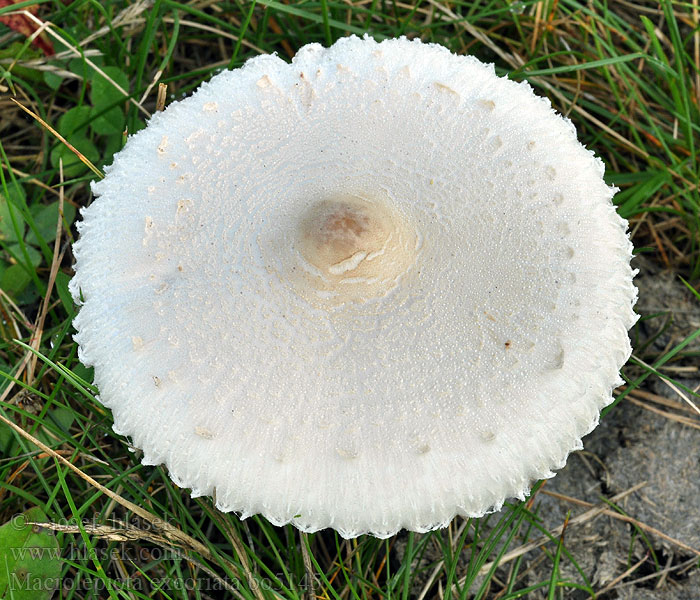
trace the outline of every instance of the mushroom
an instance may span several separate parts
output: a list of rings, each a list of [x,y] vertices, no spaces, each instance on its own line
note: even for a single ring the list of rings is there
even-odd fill
[[[143,450],[143,464],[165,464],[173,481],[196,495],[214,495],[217,508],[246,517],[260,512],[274,524],[292,523],[306,532],[332,526],[345,538],[367,533],[386,538],[403,528],[422,532],[446,525],[456,514],[477,517],[501,507],[506,497],[524,498],[535,480],[552,477],[597,423],[631,351],[627,330],[635,323],[630,241],[611,201],[615,190],[603,183],[603,163],[577,141],[574,127],[526,85],[495,76],[493,66],[416,40],[347,37],[326,49],[315,43],[302,47],[290,65],[276,56],[260,56],[203,84],[192,96],[169,106],[129,141],[93,189],[97,200],[83,211],[71,292],[82,307],[74,322],[83,363],[93,366],[101,402],[113,411],[115,430]]]

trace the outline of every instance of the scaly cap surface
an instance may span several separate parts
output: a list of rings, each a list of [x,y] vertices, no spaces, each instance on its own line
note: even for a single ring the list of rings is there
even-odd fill
[[[478,516],[501,506],[506,497],[524,497],[533,481],[553,475],[598,420],[631,350],[627,332],[636,319],[626,222],[615,213],[601,163],[576,140],[574,127],[528,87],[496,76],[492,66],[433,45],[398,38],[379,43],[350,36],[325,49],[316,43],[303,47],[290,65],[275,56],[257,56],[238,70],[221,73],[187,99],[169,106],[129,141],[94,190],[97,200],[83,212],[71,291],[82,307],[75,321],[82,362],[93,365],[101,402],[113,410],[115,429],[144,451],[144,464],[166,464],[174,481],[196,495],[215,494],[217,507],[246,516],[260,512],[276,525],[291,522],[306,532],[332,526],[347,538],[368,532],[384,538],[402,528],[423,531],[446,525],[455,514]]]

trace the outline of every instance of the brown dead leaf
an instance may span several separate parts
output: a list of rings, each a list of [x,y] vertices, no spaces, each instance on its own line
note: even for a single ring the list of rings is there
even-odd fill
[[[24,35],[29,38],[35,33],[38,28],[36,24],[25,15],[18,12],[15,14],[6,14],[0,17],[0,21],[15,31]],[[32,44],[44,52],[45,55],[50,56],[55,53],[52,43],[46,34],[43,32],[32,39]],[[0,0],[0,9],[17,3],[24,0]],[[38,5],[31,5],[22,9],[34,15],[37,15]]]

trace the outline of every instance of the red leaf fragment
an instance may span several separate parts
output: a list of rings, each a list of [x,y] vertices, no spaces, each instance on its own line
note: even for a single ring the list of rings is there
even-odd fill
[[[24,14],[7,14],[0,17],[0,21],[15,31],[24,35],[30,38],[39,28],[37,23]],[[32,44],[44,52],[45,55],[50,56],[54,54],[53,44],[44,31],[32,40]],[[15,4],[24,0],[0,0],[0,8]],[[35,16],[39,5],[30,5],[22,10],[29,12]]]

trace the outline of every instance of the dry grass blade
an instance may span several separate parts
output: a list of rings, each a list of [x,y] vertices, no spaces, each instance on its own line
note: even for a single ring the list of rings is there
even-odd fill
[[[643,565],[649,558],[649,554],[647,553],[636,563],[617,577],[602,589],[598,591],[598,595],[603,595],[617,586],[622,580],[626,578],[633,573]]]
[[[636,398],[631,394],[626,397],[629,402],[656,414],[663,416],[668,419],[687,426],[700,430],[700,421],[658,409]]]
[[[600,514],[622,521],[629,523],[643,530],[661,538],[682,549],[700,556],[700,549],[696,549],[674,538],[665,534],[659,530],[627,515],[622,514],[609,509],[603,509]],[[585,501],[570,497],[560,493],[543,490],[543,493],[552,497],[581,506],[588,507],[595,507],[596,505]],[[617,502],[614,498],[609,501],[613,503]]]
[[[165,109],[165,105],[167,93],[167,84],[159,83],[158,87],[158,91],[156,105],[156,112],[159,112]]]
[[[181,19],[179,22],[181,26],[189,27],[203,31],[213,33],[219,36],[236,42],[240,39],[238,37],[215,27],[199,23],[185,19]],[[266,51],[246,40],[242,40],[241,44],[253,50],[259,54],[266,54]],[[173,24],[174,20],[168,16],[162,19],[164,23]]]
[[[10,169],[12,173],[21,177],[27,182],[40,187],[49,193],[57,196],[61,193],[52,187],[22,171],[13,167]],[[2,164],[2,168],[7,169],[8,167],[4,164]]]
[[[95,525],[88,523],[81,524],[81,526],[61,524],[49,522],[28,521],[26,524],[57,532],[72,534],[80,534],[84,532],[99,539],[111,542],[136,542],[145,541],[159,546],[176,554],[181,558],[193,563],[206,572],[213,578],[225,589],[232,593],[241,600],[244,598],[237,589],[224,579],[220,577],[204,564],[189,555],[182,555],[177,549],[173,549],[171,544],[167,538],[158,534],[132,526],[126,523],[120,523],[120,527],[115,527],[104,525]]]
[[[432,587],[439,573],[444,567],[444,560],[440,560],[436,565],[418,597],[417,600],[424,600]],[[469,519],[464,519],[454,537],[457,541],[462,535],[465,529],[469,524]]]
[[[666,568],[660,571],[655,572],[637,579],[625,582],[619,582],[615,587],[616,590],[623,587],[638,586],[640,584],[654,579],[663,577],[670,573],[683,570],[697,565],[697,558],[692,558],[680,564]]]
[[[671,382],[665,377],[661,376],[656,369],[639,358],[633,354],[633,358],[637,361],[643,366],[656,374],[660,376],[660,380],[677,394],[690,406],[693,411],[700,415],[700,408],[683,393],[676,385]]]
[[[208,547],[172,525],[165,520],[160,518],[139,506],[118,495],[82,471],[75,465],[12,421],[3,415],[0,415],[0,421],[9,427],[69,469],[85,481],[125,508],[153,525],[156,530],[160,531],[169,544],[188,550],[196,552],[208,560],[213,560],[214,557]],[[229,562],[228,567],[233,571],[237,570],[235,566]],[[218,560],[222,560],[219,556]]]
[[[93,165],[91,161],[66,140],[63,136],[38,115],[23,105],[17,100],[14,98],[9,99],[38,122],[53,135],[70,149],[78,158],[82,162],[99,177],[103,179],[104,175],[99,169]]]
[[[64,188],[61,184],[59,194],[58,216],[56,227],[56,237],[54,242],[53,255],[46,292],[40,308],[39,312],[29,344],[38,353],[40,346],[43,333],[44,324],[48,309],[52,292],[59,266],[61,262],[63,254],[59,252],[62,235],[62,225],[64,213]],[[27,382],[31,387],[38,356],[36,353],[31,353],[31,358],[28,365],[27,372]],[[63,164],[61,159],[59,166],[59,181],[63,185]]]
[[[79,526],[77,525],[47,522],[28,522],[28,524],[38,526],[52,531],[70,534],[79,534],[83,531],[102,540],[120,542],[130,542],[145,541],[159,545],[165,548],[171,547],[167,539],[163,536],[148,530],[138,528],[128,523],[119,523],[119,527],[115,527],[106,525],[99,525],[88,523],[83,523]]]
[[[498,566],[502,565],[515,559],[537,548],[554,540],[560,536],[564,528],[563,525],[550,531],[549,536],[544,535],[505,554],[501,558],[498,562]],[[607,509],[608,504],[602,503],[581,514],[569,520],[567,526],[570,527],[589,521],[603,514]],[[647,482],[640,482],[634,486],[614,496],[609,501],[616,502],[644,487]],[[488,562],[481,568],[480,573],[485,574],[489,572],[494,566],[494,562]],[[464,584],[464,579],[461,579],[460,584]]]
[[[693,409],[686,404],[648,391],[637,388],[629,392],[628,396],[632,396],[640,400],[645,400],[661,406],[674,409],[684,413],[694,414]],[[624,390],[627,386],[621,386],[618,390]]]
[[[458,15],[447,6],[435,0],[428,0],[431,5],[455,21],[455,25],[459,26],[467,32],[471,36],[481,42],[513,68],[516,69],[523,65],[524,61],[519,56],[506,53],[502,48],[483,32],[464,19],[462,16]]]
[[[231,525],[226,516],[220,513],[216,509],[209,512],[225,532],[240,561],[249,587],[253,592],[255,596],[258,600],[263,600],[263,596],[254,576],[243,544],[237,532]]]
[[[46,32],[71,50],[76,57],[84,58],[86,63],[106,80],[116,89],[123,94],[128,101],[139,109],[146,117],[150,117],[150,114],[140,103],[129,97],[128,91],[123,88],[108,75],[103,70],[71,44],[64,38],[56,33],[53,29],[50,22],[43,22],[39,19],[27,11],[23,11],[30,19],[46,29]]]
[[[304,566],[310,587],[309,596],[312,598],[316,597],[315,585],[316,581],[307,546],[308,542],[308,537],[306,533],[300,531],[300,544]]]
[[[100,38],[116,28],[132,26],[143,26],[144,20],[141,14],[150,9],[153,4],[153,0],[138,0],[129,4],[111,19],[111,28],[105,25],[81,39],[79,44],[81,48]]]
[[[31,324],[29,320],[26,316],[9,295],[5,291],[0,288],[0,298],[14,311],[14,315],[8,311],[5,310],[0,302],[0,308],[2,308],[2,317],[6,318],[7,322],[12,325],[17,337],[21,337],[21,333],[18,326],[16,318],[17,316],[21,321],[23,326],[29,329],[31,328]]]

